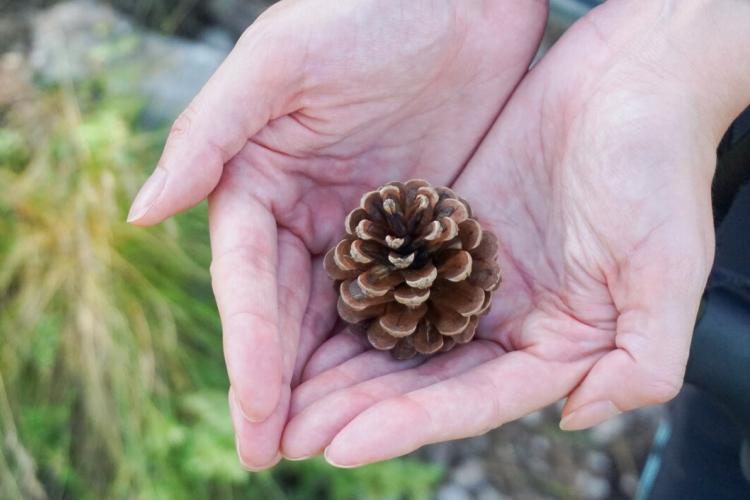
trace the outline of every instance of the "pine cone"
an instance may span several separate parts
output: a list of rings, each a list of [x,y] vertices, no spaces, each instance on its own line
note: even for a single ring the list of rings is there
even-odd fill
[[[498,246],[496,237],[473,218],[470,205],[447,187],[432,188],[425,180],[412,180],[405,183],[393,182],[363,196],[360,205],[347,216],[345,222],[347,236],[325,255],[324,265],[329,276],[336,281],[340,292],[337,309],[341,318],[352,325],[352,330],[364,332],[373,348],[389,350],[396,359],[408,359],[417,353],[428,354],[450,350],[457,343],[467,343],[474,337],[479,317],[488,311],[493,292],[500,283],[500,270],[495,258]]]

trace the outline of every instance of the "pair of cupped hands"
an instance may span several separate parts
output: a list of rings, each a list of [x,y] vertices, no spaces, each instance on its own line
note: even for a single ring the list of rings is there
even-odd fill
[[[134,202],[128,221],[150,226],[208,197],[212,254],[211,276],[224,331],[224,348],[230,382],[229,401],[240,460],[251,471],[271,467],[281,458],[302,459],[323,453],[332,465],[351,467],[399,456],[428,443],[477,435],[566,397],[560,427],[569,430],[591,427],[621,412],[671,399],[681,386],[693,324],[713,255],[710,185],[718,140],[739,106],[728,83],[719,89],[710,65],[723,46],[701,38],[720,14],[705,2],[639,2],[612,0],[583,18],[529,71],[547,16],[545,1],[389,0],[284,0],[267,11],[246,32],[223,64],[173,126],[159,165]],[[363,193],[390,181],[424,177],[434,185],[448,185],[470,202],[479,221],[499,237],[503,283],[475,341],[444,354],[402,362],[367,347],[337,324],[335,291],[322,266],[322,256],[342,236],[344,219]]]

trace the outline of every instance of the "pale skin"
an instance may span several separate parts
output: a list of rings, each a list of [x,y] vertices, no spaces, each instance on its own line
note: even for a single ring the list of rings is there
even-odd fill
[[[153,224],[209,196],[213,283],[224,330],[225,353],[231,385],[229,399],[241,462],[252,471],[270,467],[283,456],[297,460],[322,453],[336,466],[356,466],[405,454],[427,443],[476,435],[566,397],[560,426],[569,430],[591,427],[619,413],[672,398],[680,388],[699,300],[714,254],[709,192],[715,148],[724,129],[750,100],[750,56],[727,58],[736,45],[749,46],[750,3],[742,0],[671,2],[610,1],[573,27],[531,72],[525,73],[545,23],[545,4],[537,1],[286,1],[255,23],[173,129],[155,177],[135,204],[129,220],[140,225]],[[363,192],[391,180],[423,177],[435,184],[449,184],[472,204],[481,222],[499,236],[504,280],[491,311],[480,326],[479,340],[436,358],[397,362],[335,329],[335,293],[322,269],[321,256],[342,234],[344,216]]]

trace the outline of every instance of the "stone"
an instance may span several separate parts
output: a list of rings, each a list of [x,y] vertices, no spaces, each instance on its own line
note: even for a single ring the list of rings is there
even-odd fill
[[[426,457],[428,462],[446,467],[447,467],[451,464],[459,446],[458,442],[445,442],[443,443],[438,443],[427,446],[421,451]]]
[[[203,30],[198,36],[199,41],[209,46],[220,50],[223,52],[229,52],[235,44],[235,39],[229,31],[218,27],[210,27]]]
[[[463,488],[455,484],[449,484],[441,487],[438,491],[436,497],[437,500],[472,500],[472,495],[467,491]]]
[[[575,481],[575,487],[582,499],[589,500],[599,500],[607,498],[609,496],[611,489],[609,482],[604,478],[597,476],[586,470],[581,470],[576,474]]]
[[[485,471],[484,466],[481,460],[477,458],[472,458],[455,468],[452,473],[452,480],[457,484],[467,489],[473,489],[479,486],[485,479]]]
[[[533,456],[540,458],[544,458],[549,451],[551,449],[552,445],[547,437],[540,435],[535,435],[531,437],[529,444],[529,450]]]
[[[585,457],[585,463],[588,469],[595,474],[604,475],[611,469],[611,460],[607,454],[600,451],[593,450],[588,452]]]
[[[611,443],[615,440],[623,435],[626,427],[626,420],[624,415],[620,415],[602,423],[596,426],[589,431],[592,441],[599,445],[606,445]]]
[[[639,481],[638,477],[634,474],[630,473],[625,473],[620,477],[619,484],[620,488],[627,496],[631,498],[635,496],[639,486]]]
[[[506,496],[497,491],[496,489],[491,486],[487,485],[479,490],[476,496],[476,500],[509,500],[509,497]]]
[[[522,417],[518,420],[525,426],[531,428],[535,428],[540,426],[544,421],[544,414],[543,410],[538,410]]]
[[[209,0],[206,6],[207,10],[217,23],[237,37],[265,10],[275,2],[272,0]]]
[[[146,100],[146,112],[149,118],[159,121],[172,120],[190,101],[217,68],[228,52],[227,48],[220,49],[211,44],[191,41],[176,37],[168,37],[139,29],[125,16],[105,5],[87,0],[73,0],[60,3],[38,13],[31,21],[32,41],[30,57],[31,66],[39,80],[48,83],[59,83],[106,77],[110,92],[144,96]]]

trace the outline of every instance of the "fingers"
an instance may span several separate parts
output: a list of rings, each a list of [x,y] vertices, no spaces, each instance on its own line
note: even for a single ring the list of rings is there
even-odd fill
[[[459,374],[498,355],[502,352],[497,344],[478,341],[449,353],[435,357],[427,361],[415,358],[407,361],[394,361],[387,354],[372,350],[348,361],[344,364],[328,371],[307,382],[295,390],[293,406],[299,414],[292,413],[283,438],[282,446],[285,457],[307,457],[320,454],[338,432],[357,415],[379,402]]]
[[[230,404],[236,407],[232,412],[239,457],[246,469],[255,470],[270,467],[278,461],[281,435],[288,414],[291,386],[290,382],[296,356],[303,316],[309,299],[310,287],[310,257],[303,243],[289,231],[281,230],[278,237],[278,282],[279,337],[282,348],[283,363],[279,402],[268,417],[261,422],[253,422],[245,418],[240,410],[240,402],[233,389],[230,395]],[[242,386],[258,384],[257,380],[249,380],[235,381]],[[252,363],[253,358],[246,361]]]
[[[322,344],[311,356],[305,366],[301,376],[303,382],[312,378],[323,372],[348,360],[360,353],[368,349],[366,341],[347,331],[345,327]]]
[[[676,321],[667,323],[659,320],[656,312],[634,311],[623,314],[618,322],[624,324],[630,323],[643,325],[633,330],[619,329],[616,340],[618,347],[599,359],[578,387],[570,396],[563,409],[560,427],[564,430],[578,430],[588,428],[603,422],[623,412],[646,406],[667,402],[677,395],[681,387],[688,356],[691,333],[690,327],[679,328]],[[695,318],[687,309],[681,314]]]
[[[477,435],[552,403],[567,393],[580,377],[586,366],[586,361],[561,363],[546,361],[521,351],[514,351],[487,362],[472,370],[438,383],[378,403],[358,415],[337,434],[325,451],[326,458],[332,464],[343,467],[352,467],[400,456],[429,443]]]
[[[695,245],[671,233],[672,243],[661,241],[644,244],[645,257],[636,256],[623,270],[620,282],[613,283],[613,297],[620,313],[615,341],[617,348],[600,358],[568,399],[562,413],[561,428],[565,430],[578,430],[596,425],[622,412],[645,406],[666,402],[676,396],[681,388],[688,356],[692,331],[707,273],[708,265],[692,256],[679,258],[680,251],[672,251],[673,246],[696,249]]]
[[[285,77],[281,69],[284,65],[275,62],[270,50],[264,46],[262,38],[255,35],[251,28],[187,108],[174,123],[157,168],[141,189],[130,210],[128,222],[138,225],[151,225],[200,202],[215,188],[221,175],[224,164],[237,154],[251,136],[260,130],[278,109],[290,90],[289,85],[284,85]]]
[[[230,386],[229,395],[230,413],[235,432],[235,436],[237,452],[241,464],[247,469],[253,471],[258,471],[274,466],[281,458],[279,447],[279,438],[286,422],[286,411],[276,411],[267,419],[261,422],[254,423],[249,421],[245,418],[232,388]],[[289,404],[290,390],[288,386],[282,389],[281,399],[278,406],[286,408]]]
[[[318,257],[312,260],[311,275],[311,284],[310,299],[307,306],[302,323],[297,352],[297,357],[292,376],[292,386],[298,385],[304,370],[314,352],[326,339],[330,334],[336,323],[338,316],[336,309],[337,292],[331,280],[325,271],[322,257]]]
[[[290,418],[292,418],[311,404],[334,392],[353,386],[374,378],[416,366],[424,362],[423,358],[417,357],[404,361],[395,360],[392,356],[380,351],[370,349],[339,364],[317,375],[295,388],[290,409]],[[334,346],[329,343],[325,346]]]
[[[241,411],[248,420],[257,422],[266,419],[278,404],[281,389],[283,365],[282,347],[278,326],[279,320],[277,296],[277,230],[275,220],[266,208],[248,194],[239,182],[233,182],[235,176],[229,171],[211,198],[209,205],[209,218],[213,259],[211,266],[212,283],[222,323],[225,355],[229,377]]]

